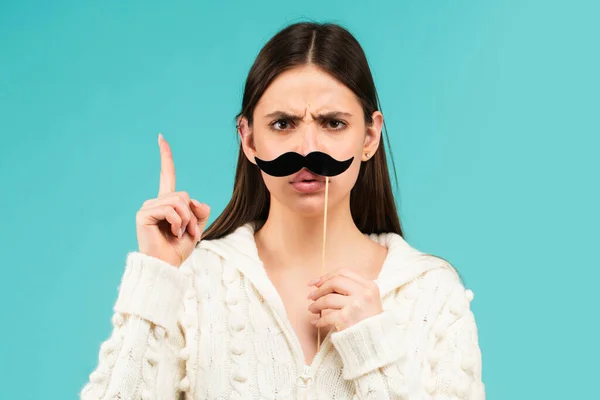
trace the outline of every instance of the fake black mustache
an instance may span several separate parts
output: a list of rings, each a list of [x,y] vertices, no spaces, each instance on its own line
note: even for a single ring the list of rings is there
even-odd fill
[[[305,168],[318,175],[330,177],[338,175],[347,170],[353,161],[354,157],[344,161],[339,161],[327,154],[319,151],[315,151],[304,156],[295,152],[288,152],[281,155],[275,159],[270,161],[264,161],[255,156],[255,161],[260,169],[269,175],[277,177],[282,177],[291,175]]]

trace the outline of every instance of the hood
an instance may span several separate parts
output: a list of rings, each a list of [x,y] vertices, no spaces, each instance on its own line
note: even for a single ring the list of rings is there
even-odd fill
[[[386,247],[388,252],[379,275],[375,281],[378,285],[382,297],[420,276],[430,270],[438,268],[448,268],[454,270],[447,261],[435,256],[421,252],[408,244],[403,237],[395,233],[382,233],[378,234],[365,234],[368,238]],[[256,222],[249,222],[223,238],[208,241],[204,240],[200,242],[199,248],[214,252],[225,260],[233,261],[232,265],[249,278],[258,289],[267,293],[271,292],[273,288],[260,259],[254,237]],[[279,302],[277,294],[273,293],[271,300]]]

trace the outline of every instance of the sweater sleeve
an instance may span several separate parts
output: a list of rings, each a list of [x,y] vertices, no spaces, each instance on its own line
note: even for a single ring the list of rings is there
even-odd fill
[[[159,259],[137,252],[128,254],[125,271],[121,282],[112,320],[113,328],[109,338],[103,342],[100,348],[98,364],[80,393],[80,398],[84,400],[111,399],[115,398],[130,399],[177,399],[180,391],[185,389],[185,362],[179,355],[185,347],[185,330],[178,320],[181,314],[184,297],[190,281],[189,276],[177,268]]]
[[[473,292],[464,289],[453,270],[442,268],[430,271],[417,280],[399,289],[392,303],[383,313],[366,319],[355,325],[342,331],[332,334],[331,339],[342,360],[343,366],[342,377],[355,383],[356,399],[443,399],[456,398],[476,400],[485,400],[485,392],[481,374],[481,354],[478,343],[477,327],[469,305]]]

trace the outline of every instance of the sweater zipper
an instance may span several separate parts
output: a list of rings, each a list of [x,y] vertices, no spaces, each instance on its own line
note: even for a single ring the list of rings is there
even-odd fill
[[[314,377],[310,373],[310,366],[304,365],[302,374],[298,376],[296,380],[297,398],[303,400],[308,400],[314,383]]]

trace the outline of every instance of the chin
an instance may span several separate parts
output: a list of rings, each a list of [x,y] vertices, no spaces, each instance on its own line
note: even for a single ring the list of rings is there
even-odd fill
[[[320,201],[318,205],[316,204],[308,204],[305,202],[300,201],[295,204],[293,204],[289,207],[291,211],[303,217],[307,218],[311,218],[322,217],[324,212],[324,206],[323,201]]]

